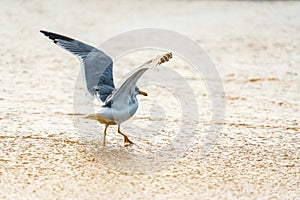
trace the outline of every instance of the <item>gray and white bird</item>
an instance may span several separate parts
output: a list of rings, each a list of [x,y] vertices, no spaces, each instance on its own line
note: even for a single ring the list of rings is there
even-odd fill
[[[128,76],[119,88],[115,88],[113,77],[113,62],[111,58],[99,49],[74,39],[62,35],[42,30],[40,32],[52,40],[57,45],[70,52],[79,58],[84,76],[86,87],[90,95],[91,95],[104,103],[95,113],[90,115],[100,123],[105,125],[103,142],[105,146],[106,138],[106,132],[109,125],[118,125],[118,133],[122,135],[125,143],[134,144],[121,130],[120,127],[121,123],[132,117],[136,112],[138,108],[138,100],[136,96],[140,94],[141,95],[147,96],[147,93],[140,90],[136,85],[139,78],[149,69],[168,61],[172,58],[172,53],[168,53],[162,56],[158,56],[157,58],[150,60],[137,68],[131,73]]]

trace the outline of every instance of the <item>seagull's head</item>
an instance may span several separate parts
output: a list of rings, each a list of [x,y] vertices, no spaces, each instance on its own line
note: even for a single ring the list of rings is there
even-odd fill
[[[148,96],[148,94],[146,92],[142,91],[137,87],[135,87],[135,95],[139,95]]]

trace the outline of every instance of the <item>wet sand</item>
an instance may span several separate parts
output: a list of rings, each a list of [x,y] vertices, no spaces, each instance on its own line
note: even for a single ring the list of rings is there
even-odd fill
[[[148,4],[137,1],[126,2],[66,1],[51,2],[2,1],[1,12],[0,48],[1,78],[0,103],[0,199],[238,199],[298,199],[300,195],[299,161],[300,135],[300,24],[299,20],[300,2],[236,2],[160,1]],[[87,133],[81,132],[73,108],[73,91],[80,65],[75,57],[57,47],[39,33],[40,29],[50,30],[76,38],[96,46],[119,33],[143,27],[153,27],[174,30],[187,36],[202,46],[213,61],[221,77],[225,91],[226,109],[224,125],[220,136],[208,155],[200,157],[204,142],[211,120],[211,99],[204,80],[187,63],[176,57],[167,64],[183,76],[193,88],[200,114],[197,123],[186,124],[192,135],[191,146],[184,151],[174,153],[164,146],[175,141],[181,118],[177,100],[170,92],[160,87],[148,85],[141,87],[149,93],[149,97],[140,97],[140,107],[136,115],[122,126],[136,145],[124,147],[122,137],[116,133],[116,127],[109,128],[106,147],[102,147],[102,135],[103,127],[93,124],[90,130],[85,126]],[[158,52],[142,52],[125,56],[115,63],[115,79],[119,80],[136,66],[146,61]],[[162,108],[166,111],[166,116],[154,115]],[[154,107],[159,102],[162,107]]]

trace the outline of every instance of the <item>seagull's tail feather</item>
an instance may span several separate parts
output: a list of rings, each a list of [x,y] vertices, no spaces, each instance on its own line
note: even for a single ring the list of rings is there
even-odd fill
[[[85,115],[83,118],[95,120],[97,120],[97,118],[96,114],[87,114],[89,115]]]

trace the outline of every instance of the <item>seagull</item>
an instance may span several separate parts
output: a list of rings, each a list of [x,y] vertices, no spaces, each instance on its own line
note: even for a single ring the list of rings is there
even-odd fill
[[[115,88],[113,77],[113,62],[111,58],[102,51],[94,47],[74,39],[56,33],[40,30],[40,32],[49,38],[57,45],[75,55],[80,61],[88,93],[104,104],[93,114],[87,116],[87,118],[92,118],[105,125],[103,134],[104,136],[103,143],[105,146],[106,140],[107,128],[111,125],[118,125],[118,133],[124,137],[124,144],[133,144],[133,142],[129,139],[127,135],[122,132],[120,127],[123,122],[131,118],[136,112],[138,108],[138,102],[137,95],[142,95],[147,96],[146,92],[140,90],[136,85],[139,78],[149,69],[168,61],[172,58],[172,53],[169,53],[150,60],[143,64],[128,75],[123,83],[117,88]]]

